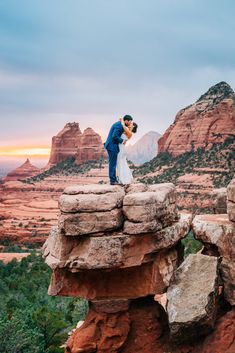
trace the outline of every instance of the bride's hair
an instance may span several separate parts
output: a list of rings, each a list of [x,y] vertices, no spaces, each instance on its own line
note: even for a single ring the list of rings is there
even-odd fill
[[[136,133],[137,131],[138,126],[134,121],[133,124],[132,133]]]

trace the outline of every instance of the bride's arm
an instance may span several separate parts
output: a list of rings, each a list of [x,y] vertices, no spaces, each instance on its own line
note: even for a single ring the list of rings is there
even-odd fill
[[[125,133],[128,139],[130,139],[132,137],[132,133],[129,128],[125,125],[123,118],[120,119],[120,120],[123,127]]]

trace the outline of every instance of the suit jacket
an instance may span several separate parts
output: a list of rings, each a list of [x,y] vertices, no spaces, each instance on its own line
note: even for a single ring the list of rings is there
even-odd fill
[[[107,150],[117,152],[118,154],[119,150],[119,143],[120,145],[123,141],[123,138],[122,140],[121,136],[124,131],[121,122],[117,122],[113,124],[110,130],[106,141],[104,145]]]

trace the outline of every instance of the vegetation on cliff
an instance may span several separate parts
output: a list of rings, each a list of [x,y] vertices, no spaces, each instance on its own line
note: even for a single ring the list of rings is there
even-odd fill
[[[235,136],[231,136],[222,143],[216,143],[212,145],[212,147],[208,149],[204,148],[200,148],[186,152],[176,157],[171,156],[169,153],[165,152],[159,154],[152,160],[135,169],[135,175],[141,182],[149,184],[169,182],[177,183],[177,178],[187,173],[203,174],[205,171],[195,170],[195,168],[208,168],[215,169],[209,172],[213,177],[213,183],[215,188],[227,186],[231,180],[235,172],[235,161],[234,157],[235,153]],[[157,174],[153,176],[146,175],[153,172]]]
[[[0,285],[0,353],[59,353],[65,351],[60,346],[64,343],[68,336],[68,331],[75,327],[78,321],[83,319],[87,310],[87,302],[77,298],[51,297],[47,295],[51,271],[40,256],[35,254],[31,254],[20,262],[13,261],[7,264],[0,263],[0,276],[1,280]]]
[[[83,174],[94,168],[102,168],[103,162],[104,164],[104,159],[100,159],[95,161],[88,161],[84,163],[79,165],[75,163],[75,157],[70,157],[66,159],[67,160],[61,162],[47,170],[33,177],[22,180],[23,182],[31,184],[37,182],[38,182],[48,177],[55,175],[62,175],[67,176],[65,175],[71,176],[72,175]]]

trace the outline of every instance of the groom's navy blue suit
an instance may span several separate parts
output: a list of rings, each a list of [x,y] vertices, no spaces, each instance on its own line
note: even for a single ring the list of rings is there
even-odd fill
[[[104,145],[107,150],[109,157],[109,173],[110,183],[114,183],[117,182],[116,176],[116,172],[117,158],[119,151],[119,144],[123,142],[123,138],[122,140],[121,136],[124,131],[121,122],[117,122],[112,125],[112,126],[110,130],[106,141]]]

